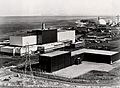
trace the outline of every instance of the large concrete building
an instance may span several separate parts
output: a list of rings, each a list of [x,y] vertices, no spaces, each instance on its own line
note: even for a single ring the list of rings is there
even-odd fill
[[[32,32],[30,33],[37,35],[37,44],[44,44],[48,43],[57,42],[57,30],[55,29],[51,30],[32,30]]]
[[[35,35],[16,35],[14,36],[10,36],[10,45],[18,46],[22,46],[31,45],[37,44],[37,36]]]
[[[53,51],[53,50],[61,48],[68,46],[70,46],[70,44],[75,42],[75,30],[63,30],[59,31],[56,29],[49,29],[51,30],[45,29],[37,29],[35,30],[31,30],[33,31],[26,33],[28,34],[22,34],[11,36],[10,37],[10,46],[8,45],[2,48],[1,51],[2,52],[11,53],[15,54],[13,53],[19,53],[20,55],[24,55],[22,54],[26,52],[25,51],[23,47],[24,47],[29,45],[30,47],[36,45],[37,45],[37,49],[35,48],[35,50],[34,49],[34,48],[31,48],[31,52],[36,50],[37,52],[38,48],[41,49],[40,51],[44,50],[42,51],[46,52]]]
[[[61,30],[57,32],[57,40],[59,41],[68,40],[72,40],[72,43],[75,43],[75,30]]]
[[[43,44],[55,42],[63,41],[67,40],[71,40],[73,44],[74,42],[75,44],[75,30],[62,30],[52,29],[50,30],[34,30],[30,33],[37,35],[37,44]]]

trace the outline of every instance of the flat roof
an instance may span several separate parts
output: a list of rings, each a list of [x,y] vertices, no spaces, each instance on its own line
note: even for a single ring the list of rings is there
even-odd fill
[[[57,30],[57,32],[65,32],[74,31],[76,30]]]
[[[83,49],[78,49],[80,50],[76,50],[71,52],[71,56],[80,55],[78,54],[82,54],[86,51]]]
[[[45,28],[47,29],[34,29],[30,32],[35,31],[47,31],[54,30],[58,30],[56,29],[51,29]]]
[[[40,56],[44,56],[53,57],[55,56],[64,54],[70,52],[68,51],[56,51],[52,52],[43,54],[40,54]]]
[[[89,49],[78,49],[80,50],[73,51],[71,52],[71,56],[72,56],[84,53],[90,53],[95,54],[108,55],[113,55],[119,53],[114,51],[101,50]]]
[[[26,33],[25,34],[21,34],[11,35],[12,36],[18,36],[22,37],[31,36],[37,36],[32,34]]]
[[[5,46],[1,48],[13,49],[16,47],[9,46]]]

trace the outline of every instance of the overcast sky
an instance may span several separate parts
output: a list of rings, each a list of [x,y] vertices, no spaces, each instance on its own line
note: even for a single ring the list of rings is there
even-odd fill
[[[75,15],[79,16],[84,15],[116,15],[120,14],[120,0],[0,0],[0,16],[25,16],[23,15],[28,16],[49,16],[53,15],[58,16],[69,16],[67,15],[71,16]]]

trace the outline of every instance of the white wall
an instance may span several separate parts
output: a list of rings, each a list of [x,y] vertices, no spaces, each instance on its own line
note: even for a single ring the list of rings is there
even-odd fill
[[[24,55],[26,52],[29,52],[27,51],[28,50],[28,48],[25,47],[11,47],[11,46],[4,46],[4,47],[1,47],[1,50],[0,50],[1,52],[10,53],[13,54],[14,53],[20,54],[21,56]],[[29,51],[30,53],[33,52],[37,50],[37,45],[32,45],[32,46],[29,46]],[[27,50],[26,50],[27,49]]]
[[[36,35],[31,35],[33,36],[10,36],[10,45],[14,45],[21,46],[30,45],[37,44],[37,39]]]
[[[75,30],[71,30],[69,31],[61,31],[57,32],[57,40],[60,41],[68,40],[72,40],[72,43],[76,42],[75,41]]]
[[[22,46],[22,37],[20,36],[10,36],[10,45],[15,45]]]
[[[37,44],[37,36],[35,35],[31,36],[28,36],[22,37],[22,42],[23,40],[22,45],[22,46],[29,45]]]
[[[7,53],[11,53],[12,54],[14,49],[16,49],[14,47],[4,46],[5,47],[1,47],[1,52]]]

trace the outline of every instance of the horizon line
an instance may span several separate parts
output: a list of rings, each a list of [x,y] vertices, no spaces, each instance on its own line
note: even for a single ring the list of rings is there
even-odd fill
[[[43,15],[43,17],[47,17],[47,16],[52,17],[56,16],[57,18],[57,16],[60,17],[64,17],[77,16],[75,17],[84,16],[89,17],[89,16],[93,17],[91,16],[119,16],[117,15]],[[42,15],[0,15],[0,17],[42,17]]]

